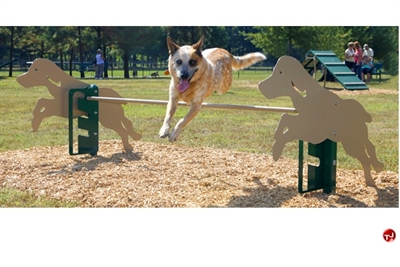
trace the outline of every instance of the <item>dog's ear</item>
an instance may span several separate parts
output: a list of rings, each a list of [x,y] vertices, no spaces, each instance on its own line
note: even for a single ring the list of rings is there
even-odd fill
[[[204,34],[197,43],[192,45],[192,46],[196,51],[196,52],[200,57],[202,54],[202,48],[204,41]]]
[[[168,36],[167,39],[167,45],[169,50],[169,54],[171,54],[171,55],[177,50],[180,48],[177,44],[175,44],[170,36]]]

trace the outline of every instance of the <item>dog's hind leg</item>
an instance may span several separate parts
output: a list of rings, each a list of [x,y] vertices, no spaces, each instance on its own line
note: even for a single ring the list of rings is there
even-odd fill
[[[122,143],[123,143],[124,150],[127,152],[129,152],[133,151],[133,147],[132,146],[129,142],[128,137],[128,133],[124,127],[123,128],[121,124],[121,128],[119,129],[112,129],[115,131],[120,135]]]
[[[124,117],[122,118],[122,122],[128,133],[133,139],[133,140],[137,141],[141,139],[142,137],[142,135],[138,133],[134,130],[132,122],[128,119],[128,118]]]
[[[354,157],[358,159],[362,166],[364,170],[364,175],[365,181],[367,186],[370,186],[375,187],[376,185],[372,177],[371,172],[371,164],[372,162],[370,158],[367,154],[365,150],[365,147],[363,143],[356,140],[344,141],[343,139],[342,144],[342,145],[347,154]]]
[[[201,109],[202,105],[202,103],[191,103],[190,109],[189,111],[184,118],[181,119],[176,125],[174,129],[170,135],[169,140],[171,142],[173,142],[177,140],[183,129],[198,113]]]
[[[112,124],[102,123],[104,122],[100,121],[104,127],[114,130],[121,138],[121,140],[123,144],[124,150],[127,152],[131,152],[133,149],[132,145],[130,145],[128,138],[129,134],[126,128],[123,126],[121,121],[118,121]]]
[[[121,138],[124,148],[127,152],[133,150],[133,147],[129,143],[128,137],[131,136],[135,141],[140,139],[142,136],[134,131],[132,122],[127,118],[125,117],[122,105],[110,103],[102,102],[99,105],[99,122],[105,127],[115,131]],[[121,97],[114,91],[106,91],[107,89],[102,88],[102,96]]]
[[[384,164],[377,159],[375,147],[369,139],[366,139],[366,143],[365,146],[368,154],[371,160],[371,163],[377,173],[383,171],[384,167]]]

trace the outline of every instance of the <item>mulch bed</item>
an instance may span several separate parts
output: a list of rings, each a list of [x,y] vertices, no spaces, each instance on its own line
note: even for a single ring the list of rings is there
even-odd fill
[[[0,152],[0,187],[9,187],[31,192],[36,195],[66,201],[80,202],[82,207],[395,207],[399,207],[398,173],[387,171],[379,173],[371,172],[378,187],[366,187],[362,170],[337,170],[337,186],[335,194],[325,194],[320,190],[303,194],[297,193],[297,161],[283,158],[276,162],[267,154],[256,154],[209,148],[190,148],[177,144],[166,144],[143,142],[132,142],[135,152],[125,153],[119,140],[113,141],[101,141],[98,155],[94,157],[87,155],[69,156],[68,146],[54,147],[37,147],[25,150]]]

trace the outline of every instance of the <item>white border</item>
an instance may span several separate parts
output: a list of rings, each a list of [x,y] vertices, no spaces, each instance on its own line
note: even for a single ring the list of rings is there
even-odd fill
[[[398,11],[394,6],[393,2],[388,0],[375,1],[365,0],[359,3],[351,3],[346,0],[338,0],[334,2],[326,2],[314,0],[305,0],[301,1],[293,0],[266,1],[248,0],[237,1],[207,0],[198,1],[176,0],[131,1],[119,0],[106,1],[102,0],[80,0],[58,1],[56,3],[52,0],[14,0],[1,2],[0,21],[0,26],[41,26],[45,25],[58,26],[84,26],[95,25],[118,26],[233,26],[237,25],[250,26],[313,26],[317,25],[322,26],[328,25],[345,26],[398,26],[400,21]]]
[[[80,266],[90,267],[149,266],[219,266],[311,266],[396,266],[400,249],[400,236],[392,243],[385,242],[382,237],[384,229],[391,228],[400,234],[400,208],[300,209],[99,209],[4,209],[0,210],[0,266],[10,267],[17,266],[43,267]],[[361,25],[399,26],[398,10],[392,1],[363,1],[359,3],[346,1],[239,1],[171,1],[81,1],[72,0],[66,1],[14,1],[3,1],[0,6],[0,26],[40,26],[44,25],[63,26],[92,25],[123,26],[165,26],[248,25],[252,26],[301,25]]]

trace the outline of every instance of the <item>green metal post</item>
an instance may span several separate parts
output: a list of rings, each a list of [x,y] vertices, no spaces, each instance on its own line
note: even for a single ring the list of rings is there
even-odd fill
[[[299,140],[299,159],[298,182],[298,191],[302,193],[323,189],[323,193],[335,193],[336,189],[336,163],[337,147],[337,143],[327,139],[321,143],[317,144],[312,144],[308,143],[308,155],[318,157],[320,161],[319,166],[312,165],[308,164],[307,177],[307,189],[303,190],[303,145],[304,145],[302,140]]]
[[[99,129],[98,125],[99,115],[99,111],[98,107],[99,103],[96,101],[90,101],[86,100],[86,96],[98,96],[98,87],[95,85],[91,85],[85,88],[75,89],[69,89],[69,154],[72,155],[85,154],[89,154],[93,156],[97,155],[98,147],[99,135],[98,137]],[[74,152],[73,145],[73,121],[74,117],[73,114],[74,108],[73,104],[74,94],[80,92],[84,94],[84,98],[78,98],[77,105],[77,110],[83,111],[87,113],[87,115],[78,117],[78,128],[83,129],[89,131],[87,136],[78,135],[78,152]]]

